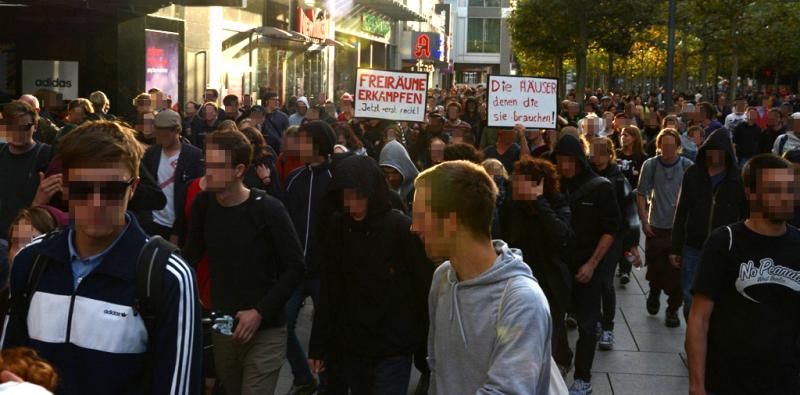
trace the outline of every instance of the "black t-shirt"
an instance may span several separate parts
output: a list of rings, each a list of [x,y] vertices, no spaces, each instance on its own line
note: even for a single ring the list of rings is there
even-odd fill
[[[521,149],[519,145],[514,143],[502,154],[499,153],[495,144],[484,149],[484,154],[486,158],[493,158],[498,160],[502,163],[506,170],[509,174],[513,173],[513,169],[514,163],[520,159]]]
[[[616,153],[617,158],[616,162],[624,176],[627,178],[632,188],[636,188],[638,184],[639,176],[642,166],[647,157],[643,154],[637,155],[625,155],[619,148]]]
[[[704,247],[693,284],[693,292],[702,294],[715,302],[708,331],[708,347],[706,363],[706,390],[719,394],[799,394],[800,388],[800,230],[790,225],[784,235],[777,237],[766,236],[753,232],[741,221],[726,227],[720,228],[711,233]]]
[[[50,145],[38,142],[33,148],[22,154],[12,154],[7,144],[0,145],[0,239],[7,239],[7,232],[11,223],[20,210],[31,205],[39,184],[39,177],[38,172],[45,172],[52,156],[52,150]]]

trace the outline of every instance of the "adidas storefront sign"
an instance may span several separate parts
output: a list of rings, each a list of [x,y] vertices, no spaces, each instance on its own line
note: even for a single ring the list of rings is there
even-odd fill
[[[79,63],[72,61],[46,60],[22,60],[22,91],[28,93],[33,93],[39,90],[49,90],[61,93],[64,100],[70,100],[78,97],[78,77]]]

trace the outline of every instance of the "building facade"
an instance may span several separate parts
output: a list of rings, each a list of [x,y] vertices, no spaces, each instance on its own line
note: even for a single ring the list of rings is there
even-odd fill
[[[445,0],[454,11],[453,46],[452,58],[453,62],[453,76],[455,83],[473,85],[486,84],[489,74],[498,74],[500,65],[501,0]]]

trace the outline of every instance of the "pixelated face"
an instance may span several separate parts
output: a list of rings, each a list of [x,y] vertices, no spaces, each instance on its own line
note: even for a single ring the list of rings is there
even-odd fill
[[[259,126],[264,123],[265,119],[266,119],[265,114],[261,112],[254,111],[250,113],[250,117],[254,124]]]
[[[516,201],[531,201],[542,193],[536,191],[542,187],[543,180],[533,180],[530,176],[517,174],[512,176],[512,199]]]
[[[548,129],[546,134],[548,141],[553,142],[555,142],[557,138],[558,131],[554,129]]]
[[[213,102],[216,101],[217,97],[215,96],[214,91],[209,89],[204,92],[204,101],[209,101]]]
[[[779,113],[772,111],[771,110],[768,114],[767,123],[768,126],[772,128],[777,128],[781,123],[781,117]]]
[[[310,108],[306,113],[306,119],[311,120],[319,120],[320,118],[320,114],[318,109],[316,108]]]
[[[539,129],[528,129],[525,131],[526,139],[533,141],[538,141],[542,136],[542,134],[543,130]]]
[[[793,218],[794,214],[794,207],[797,203],[796,183],[795,172],[793,168],[788,168],[784,169],[760,169],[757,179],[756,191],[751,190],[749,186],[746,187],[751,210],[750,218],[762,218],[773,221],[778,222],[789,220]]]
[[[366,218],[368,209],[368,198],[360,195],[354,188],[346,188],[342,190],[343,205],[345,210],[354,221],[361,221]]]
[[[33,143],[33,134],[36,129],[36,126],[31,115],[24,115],[22,116],[6,120],[4,119],[0,119],[0,139],[4,139],[11,145],[17,147],[26,147]]]
[[[10,241],[9,257],[12,262],[19,251],[29,243],[35,237],[41,235],[41,232],[35,229],[29,220],[25,218],[22,218],[12,226],[13,237]]]
[[[427,128],[428,131],[433,132],[438,132],[442,130],[443,126],[443,122],[441,118],[437,117],[431,117],[429,120],[429,124]]]
[[[586,121],[586,133],[593,136],[596,132],[600,130],[600,119],[598,118],[587,118]]]
[[[194,103],[187,103],[185,106],[185,114],[187,118],[190,118],[196,115],[197,109]]]
[[[458,108],[454,106],[451,106],[447,108],[447,116],[449,120],[454,121],[458,119],[459,119],[459,112]]]
[[[385,176],[391,188],[396,190],[400,188],[403,182],[403,178],[402,174],[393,167],[385,166],[381,166]]]
[[[163,147],[170,147],[179,140],[177,138],[178,134],[177,128],[158,128],[154,127],[154,133],[156,144],[160,145]]]
[[[112,234],[117,229],[125,224],[125,214],[128,203],[134,192],[139,180],[133,177],[130,171],[123,164],[109,164],[93,168],[69,168],[63,189],[64,196],[68,197],[70,217],[74,220],[76,230],[92,238],[101,238]]]
[[[758,111],[756,108],[752,108],[747,111],[747,118],[748,124],[752,125],[755,124],[758,118]]]
[[[440,163],[444,161],[444,150],[446,146],[442,140],[438,139],[433,139],[430,144],[430,153],[432,164],[436,164]],[[463,138],[460,139],[463,141]]]
[[[464,140],[465,135],[464,131],[461,129],[456,129],[458,130],[453,130],[451,136],[450,140],[450,144],[460,144],[465,142],[465,138]]]
[[[661,151],[661,156],[668,158],[672,158],[676,156],[678,147],[674,136],[668,135],[662,136],[660,149]]]
[[[718,167],[725,166],[725,152],[721,150],[715,149],[709,149],[705,151],[706,156],[706,160],[707,166],[712,167]]]
[[[613,126],[614,118],[613,114],[609,113],[605,113],[603,116],[603,119],[606,126]]]
[[[154,133],[154,127],[153,123],[154,119],[154,113],[147,113],[142,115],[142,123],[140,129],[143,136],[148,139],[152,137]]]
[[[206,121],[211,121],[215,120],[218,116],[218,112],[216,108],[214,106],[210,105],[206,105],[204,108],[204,117]]]
[[[349,112],[353,110],[353,106],[351,101],[343,101],[341,105],[342,111],[345,112]]]
[[[607,166],[610,160],[610,156],[607,151],[607,147],[605,141],[602,139],[594,139],[590,145],[590,159],[593,165],[600,167],[601,166]]]
[[[297,102],[296,103],[296,109],[299,115],[305,115],[308,109],[308,108],[304,102],[299,101]]]
[[[791,127],[791,130],[799,134],[800,134],[800,119],[791,119],[790,123]]]
[[[703,142],[703,134],[704,134],[702,130],[693,129],[692,133],[687,133],[687,134],[689,138],[695,145],[699,147]]]
[[[577,115],[577,114],[579,110],[579,105],[576,103],[572,102],[567,105],[567,107],[568,113],[571,117]]]
[[[226,116],[231,117],[235,117],[238,113],[238,103],[237,103],[233,105],[226,105],[224,109]]]
[[[306,159],[312,159],[315,155],[312,137],[307,133],[300,133],[297,137],[296,151],[299,157]]]
[[[142,114],[145,113],[152,111],[152,100],[149,98],[141,98],[136,100],[136,105],[138,113]]]
[[[219,148],[213,145],[208,145],[205,154],[206,166],[206,190],[217,192],[224,190],[239,177],[244,173],[245,166],[241,164],[235,167],[231,166],[232,160],[228,151]]]
[[[564,178],[568,179],[572,178],[576,175],[577,171],[577,161],[575,157],[567,155],[556,155],[556,159],[558,171],[560,175]]]
[[[748,103],[744,100],[738,100],[738,98],[735,102],[735,111],[738,113],[742,113],[745,111],[747,104]]]
[[[86,115],[83,108],[79,106],[71,109],[68,114],[69,122],[78,125],[82,123],[86,120]]]
[[[440,218],[431,211],[430,204],[431,200],[430,189],[422,184],[418,184],[415,190],[414,201],[412,208],[412,220],[411,231],[419,237],[423,242],[428,257],[433,261],[437,261],[450,255],[450,246],[457,226],[455,223],[455,213],[451,213],[450,217],[445,219]]]

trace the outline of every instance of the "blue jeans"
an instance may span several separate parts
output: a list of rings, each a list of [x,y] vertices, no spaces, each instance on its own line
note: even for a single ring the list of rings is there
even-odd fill
[[[683,314],[687,320],[691,306],[692,300],[692,293],[691,291],[695,274],[700,258],[700,250],[689,246],[684,246],[682,251],[681,264],[681,285],[683,296]]]
[[[320,280],[318,278],[304,280],[291,296],[285,307],[287,320],[287,350],[286,354],[291,367],[295,385],[308,383],[313,380],[313,376],[308,365],[307,357],[298,338],[296,337],[295,329],[298,316],[306,297],[310,296],[315,306],[319,299],[319,294]]]
[[[391,395],[407,395],[412,363],[411,355],[404,355],[388,357],[366,357],[349,354],[344,357],[347,381],[350,390],[353,395],[370,395],[374,394]]]

